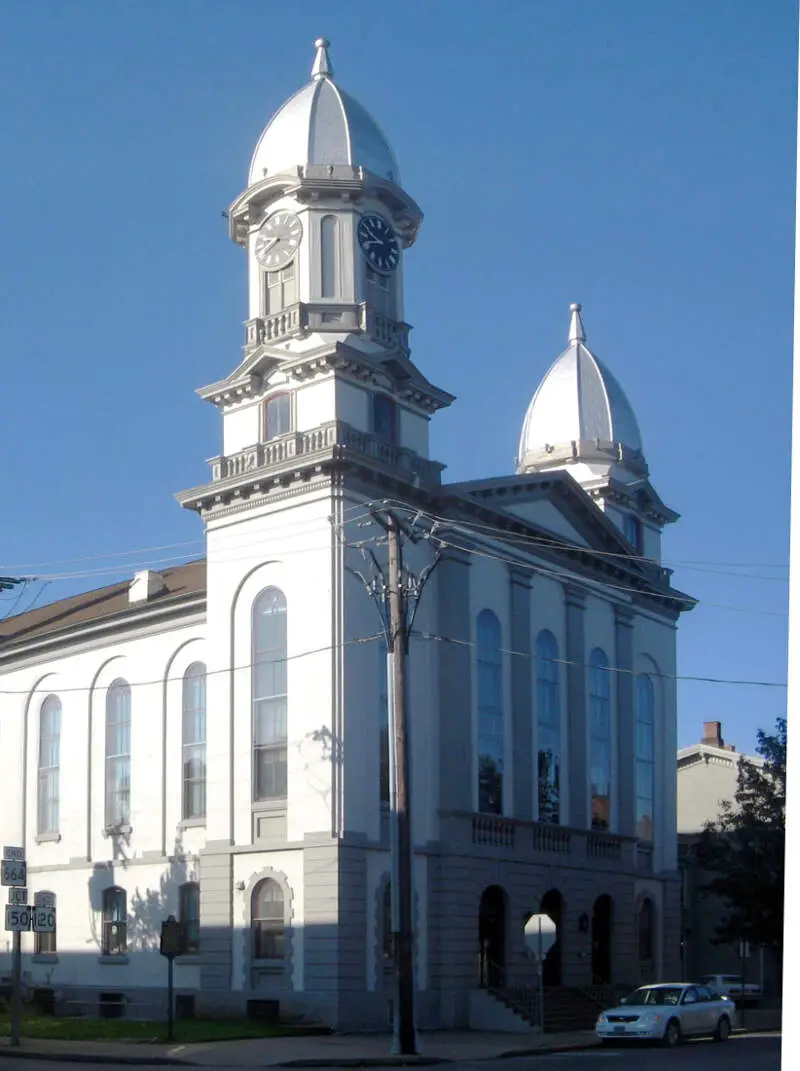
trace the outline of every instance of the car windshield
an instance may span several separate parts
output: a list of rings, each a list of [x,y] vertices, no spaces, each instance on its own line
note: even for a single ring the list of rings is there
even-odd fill
[[[662,987],[644,987],[636,990],[627,998],[626,1003],[633,1005],[678,1005],[682,991],[681,987],[660,986]]]

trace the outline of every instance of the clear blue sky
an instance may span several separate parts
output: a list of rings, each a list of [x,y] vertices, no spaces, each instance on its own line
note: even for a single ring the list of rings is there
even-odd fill
[[[589,344],[618,376],[638,414],[655,488],[683,518],[665,534],[665,559],[676,564],[675,583],[701,600],[679,630],[679,670],[684,675],[785,681],[796,112],[797,16],[795,0],[469,0],[273,4],[260,0],[42,0],[3,5],[0,38],[0,251],[0,342],[5,400],[0,428],[4,497],[0,563],[5,571],[45,573],[96,568],[104,561],[49,568],[40,563],[198,539],[201,521],[179,509],[172,494],[202,482],[221,441],[216,411],[193,391],[227,374],[239,360],[246,309],[243,255],[228,239],[221,213],[244,187],[252,148],[271,113],[308,78],[316,35],[330,36],[337,81],[368,108],[387,132],[400,161],[405,186],[427,214],[420,238],[407,261],[407,305],[415,361],[434,382],[458,395],[457,404],[433,421],[433,452],[454,479],[509,473],[526,405],[541,376],[565,344],[569,302],[582,301]],[[786,709],[784,690],[685,682],[680,688],[679,743],[698,740],[702,720],[721,719],[727,738],[743,750]],[[0,613],[127,575],[120,569],[98,578],[72,577],[0,603]],[[132,564],[179,551],[129,557]]]

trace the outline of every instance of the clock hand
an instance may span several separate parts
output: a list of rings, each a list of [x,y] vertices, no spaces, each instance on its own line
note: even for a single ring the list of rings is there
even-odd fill
[[[265,252],[272,248],[276,244],[280,241],[280,237],[274,237],[266,240],[265,241],[262,246],[262,250]]]

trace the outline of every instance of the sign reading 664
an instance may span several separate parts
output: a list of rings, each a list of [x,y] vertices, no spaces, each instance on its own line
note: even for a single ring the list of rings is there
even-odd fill
[[[25,861],[3,859],[0,863],[0,885],[5,886],[25,887],[27,883],[27,865]]]

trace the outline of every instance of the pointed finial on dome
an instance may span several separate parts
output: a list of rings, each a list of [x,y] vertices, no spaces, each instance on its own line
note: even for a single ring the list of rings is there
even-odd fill
[[[568,344],[579,343],[583,343],[587,340],[581,317],[581,312],[582,306],[577,303],[570,304],[571,317],[569,331]]]
[[[332,78],[333,74],[333,69],[328,56],[328,49],[331,43],[325,38],[321,37],[315,40],[314,45],[317,51],[312,71],[312,80],[318,80],[324,78]]]

